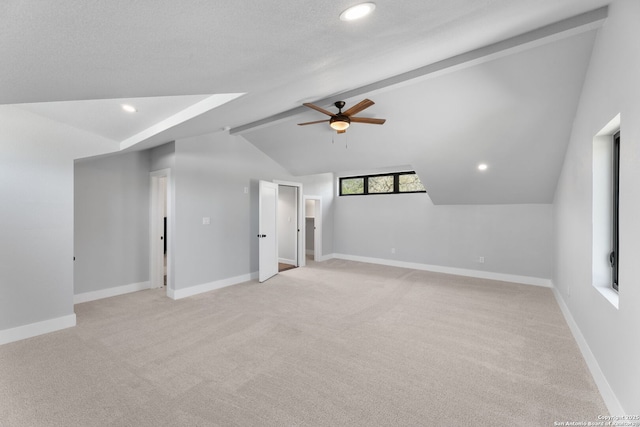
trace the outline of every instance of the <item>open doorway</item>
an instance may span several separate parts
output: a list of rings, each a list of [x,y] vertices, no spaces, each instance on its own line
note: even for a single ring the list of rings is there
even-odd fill
[[[292,269],[299,266],[298,251],[298,234],[300,229],[300,225],[298,221],[298,187],[289,185],[279,185],[278,196],[277,221],[278,247],[278,271],[280,272]]]
[[[301,183],[285,181],[274,180],[274,183],[278,184],[279,190],[279,194],[282,193],[285,200],[281,204],[280,195],[279,195],[277,227],[278,231],[278,257],[284,269],[289,269],[306,265],[304,245],[304,216],[303,193],[303,187]]]
[[[305,236],[305,254],[307,258],[316,261],[320,261],[322,256],[322,200],[320,196],[304,196]]]
[[[259,258],[259,279],[261,283],[278,273],[278,261],[285,260],[289,268],[301,267],[306,264],[304,248],[304,221],[303,188],[301,183],[274,180],[273,183],[261,181],[258,201],[258,215],[259,231],[257,236],[259,240],[258,248]],[[280,222],[285,223],[293,236],[287,237],[287,244],[291,246],[292,251],[288,251],[288,255],[281,256],[279,249],[281,237],[279,232],[281,228]],[[278,194],[282,190],[292,192],[294,198],[288,202],[292,205],[284,214],[280,206]],[[294,187],[288,190],[284,187]]]
[[[167,295],[169,295],[171,286],[170,280],[171,280],[170,270],[171,262],[171,245],[169,240],[173,238],[170,232],[171,228],[171,214],[170,191],[171,173],[170,169],[165,169],[156,171],[150,173],[151,181],[150,226],[150,276],[151,288],[165,288]]]

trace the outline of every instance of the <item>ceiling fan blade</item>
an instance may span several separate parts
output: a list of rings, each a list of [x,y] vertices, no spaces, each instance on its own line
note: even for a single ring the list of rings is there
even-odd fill
[[[310,103],[303,103],[303,105],[309,108],[311,108],[317,111],[329,116],[333,116],[334,114],[322,108]]]
[[[385,123],[386,119],[373,118],[357,117],[350,117],[352,123],[353,122],[357,123],[376,124],[381,125]]]
[[[367,99],[362,100],[362,101],[346,110],[343,114],[347,116],[351,116],[358,113],[371,106],[375,104],[374,102],[368,99]]]
[[[302,123],[297,124],[300,126],[315,124],[322,123],[330,122],[329,121],[331,120],[320,120],[316,121]]]

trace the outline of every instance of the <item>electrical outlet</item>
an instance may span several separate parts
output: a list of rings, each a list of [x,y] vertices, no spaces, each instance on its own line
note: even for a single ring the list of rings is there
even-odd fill
[[[478,260],[479,263],[483,264],[485,261],[485,260],[484,256],[480,256]]]
[[[249,191],[248,187],[244,187],[244,194],[248,194],[248,189]]]
[[[396,253],[396,249],[395,248],[391,248],[391,253],[394,254]]]
[[[205,225],[209,225],[210,223],[210,217],[203,217],[202,220],[202,224]]]

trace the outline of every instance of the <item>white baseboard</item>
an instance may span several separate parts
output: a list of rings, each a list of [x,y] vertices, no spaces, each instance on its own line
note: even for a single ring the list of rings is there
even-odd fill
[[[282,263],[292,265],[297,265],[297,263],[295,260],[283,258],[279,258],[278,261],[280,263]]]
[[[214,290],[257,279],[258,277],[258,272],[242,275],[220,280],[203,284],[192,286],[187,288],[174,290],[175,289],[168,289],[168,296],[173,299],[176,300],[207,292]]]
[[[326,255],[322,255],[318,257],[318,261],[321,262],[336,258],[336,255],[334,254],[330,254]]]
[[[524,284],[546,287],[552,288],[552,283],[550,279],[499,273],[451,267],[433,265],[392,260],[341,254],[332,254],[333,258],[376,264],[405,268],[428,271],[471,277]]]
[[[144,282],[136,283],[101,290],[82,293],[74,295],[74,304],[77,304],[101,299],[125,294],[147,289],[151,288],[151,283],[148,281]]]
[[[562,296],[556,287],[552,285],[552,291],[579,348],[591,373],[610,414],[613,415],[625,415],[624,410],[608,382],[588,344],[581,332]]]
[[[76,313],[69,315],[47,320],[29,324],[9,329],[0,330],[0,345],[9,343],[41,335],[76,326]]]

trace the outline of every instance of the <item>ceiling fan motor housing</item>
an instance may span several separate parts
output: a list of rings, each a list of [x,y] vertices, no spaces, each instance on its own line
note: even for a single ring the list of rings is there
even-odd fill
[[[343,130],[350,126],[351,121],[349,117],[341,113],[339,113],[331,117],[330,122],[330,126],[334,129],[339,130]]]

